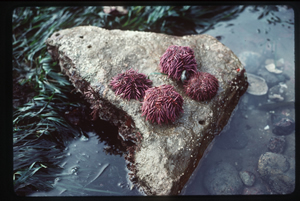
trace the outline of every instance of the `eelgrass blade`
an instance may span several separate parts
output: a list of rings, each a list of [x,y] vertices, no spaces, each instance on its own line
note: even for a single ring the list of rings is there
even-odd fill
[[[107,164],[105,165],[101,168],[99,172],[91,181],[87,183],[84,187],[90,184],[94,181],[99,177],[100,177],[100,176],[105,170],[109,165],[110,164]]]

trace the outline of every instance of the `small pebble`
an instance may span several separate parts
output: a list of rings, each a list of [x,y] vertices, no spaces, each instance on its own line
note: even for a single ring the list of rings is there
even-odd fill
[[[269,140],[268,146],[267,146],[270,151],[274,153],[282,153],[284,149],[285,145],[285,137],[283,136],[274,136],[276,137],[271,137],[270,142]]]
[[[273,73],[278,74],[282,73],[282,70],[277,69],[274,63],[272,63],[265,66],[265,67],[268,71]]]
[[[295,121],[283,115],[272,115],[273,128],[272,132],[277,135],[288,135],[292,133],[295,129]]]
[[[255,176],[252,172],[248,171],[241,171],[240,170],[239,175],[243,183],[247,186],[253,186],[253,185],[255,181]]]

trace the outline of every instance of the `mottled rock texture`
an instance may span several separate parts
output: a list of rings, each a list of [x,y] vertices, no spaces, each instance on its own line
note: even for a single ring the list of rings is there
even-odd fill
[[[215,136],[219,134],[227,123],[240,98],[246,90],[248,85],[245,70],[241,63],[232,51],[210,35],[194,35],[179,37],[147,32],[112,30],[108,30],[91,26],[81,26],[55,32],[46,42],[49,52],[59,63],[63,72],[67,75],[77,90],[81,92],[92,105],[94,115],[111,122],[119,128],[119,133],[126,139],[134,139],[138,145],[126,158],[133,163],[129,168],[135,173],[130,177],[148,195],[175,195],[179,193],[193,172],[207,147]],[[141,117],[142,100],[125,100],[115,95],[109,84],[113,76],[131,68],[147,75],[153,82],[153,86],[168,84],[174,86],[176,91],[181,94],[184,100],[183,107],[184,111],[173,124],[165,125],[152,124]],[[174,80],[160,73],[159,62],[161,56],[170,45],[189,46],[194,50],[198,70],[212,74],[217,78],[220,86],[217,95],[209,101],[200,102],[190,99],[184,92],[182,83]]]
[[[219,162],[221,163],[216,163],[205,172],[204,181],[204,185],[208,192],[212,195],[232,195],[241,194],[243,189],[243,183],[240,177],[238,172],[234,166],[229,163],[225,162]]]
[[[265,181],[273,192],[275,194],[288,194],[292,193],[295,189],[295,160],[291,158],[289,158],[281,154],[269,152],[266,152],[260,156],[258,163],[258,172],[263,180]]]

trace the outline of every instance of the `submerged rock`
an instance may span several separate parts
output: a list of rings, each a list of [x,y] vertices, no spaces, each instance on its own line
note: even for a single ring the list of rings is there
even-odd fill
[[[216,164],[206,171],[204,179],[204,185],[208,191],[211,195],[232,195],[241,194],[243,189],[242,190],[243,185],[242,181],[237,170],[236,171],[235,167],[230,164],[226,162],[222,162],[218,164]]]
[[[269,140],[268,147],[267,145],[269,151],[276,153],[282,153],[284,149],[285,145],[285,136],[274,136],[276,137],[271,137],[270,142]]]
[[[262,179],[268,184],[270,188],[274,193],[281,194],[286,194],[291,193],[294,191],[295,187],[295,160],[293,159],[289,159],[285,156],[280,154],[270,152],[266,152],[266,153],[261,155],[258,162],[258,171]]]
[[[279,74],[283,72],[282,69],[282,68],[284,65],[284,59],[282,58],[276,61],[276,62],[272,59],[267,59],[265,62],[266,66],[265,64],[265,67],[268,71],[272,73]]]
[[[295,121],[293,119],[286,117],[288,116],[282,115],[277,115],[273,114],[271,117],[271,120],[273,124],[273,127],[272,132],[277,135],[288,135],[292,133],[295,129]]]
[[[249,171],[241,171],[240,170],[239,175],[243,183],[247,186],[253,186],[253,185],[255,181],[255,177],[254,173],[253,173]]]
[[[271,64],[265,65],[265,68],[270,72],[278,74],[282,73],[282,70],[276,68],[276,67],[274,63],[269,63]]]
[[[291,79],[290,78],[286,73],[277,74],[269,72],[266,68],[259,68],[257,72],[255,73],[259,76],[263,77],[265,80],[267,84],[270,88],[280,83],[281,82],[285,82]]]
[[[270,89],[268,93],[268,98],[272,101],[276,101],[274,102],[280,101],[284,101],[286,96],[288,86],[284,83],[279,83],[279,84],[274,86],[271,88]]]
[[[265,95],[268,91],[268,85],[267,85],[265,80],[261,77],[257,76],[253,74],[248,73],[248,79],[249,85],[247,91],[247,93],[254,95],[260,96],[261,95]]]
[[[58,61],[62,70],[69,78],[77,90],[83,94],[93,109],[92,115],[111,122],[118,127],[120,136],[125,140],[133,140],[137,146],[128,148],[128,153],[125,158],[132,163],[127,167],[131,170],[130,177],[147,195],[175,195],[179,193],[193,172],[207,147],[215,136],[219,134],[227,123],[240,98],[247,89],[248,84],[245,70],[239,60],[232,51],[210,35],[194,35],[180,37],[154,33],[133,31],[109,30],[91,26],[81,26],[56,32],[46,41],[48,52],[52,55],[53,59]],[[141,112],[142,103],[138,100],[125,100],[116,95],[109,84],[113,76],[131,68],[146,75],[153,83],[152,88],[165,84],[171,85],[183,98],[183,111],[173,123],[160,125],[146,121]],[[216,96],[212,100],[199,102],[191,99],[184,93],[183,84],[172,79],[160,72],[159,63],[160,58],[170,45],[189,46],[194,52],[198,70],[212,74],[218,79],[219,89]]]
[[[263,195],[268,194],[265,189],[264,186],[260,185],[259,186],[247,187],[245,187],[242,194],[245,195]]]

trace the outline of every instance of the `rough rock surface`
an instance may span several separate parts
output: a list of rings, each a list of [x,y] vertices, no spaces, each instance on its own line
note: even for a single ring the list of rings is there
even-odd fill
[[[261,155],[258,162],[258,171],[261,177],[269,186],[272,191],[277,194],[287,194],[292,193],[295,189],[295,161],[292,159],[290,159],[285,156],[284,155],[270,152],[266,152],[266,153]]]
[[[286,136],[272,136],[267,146],[269,151],[276,153],[277,153],[281,154],[283,151],[285,147],[286,142],[285,137]]]
[[[221,163],[216,164],[209,169],[205,174],[204,181],[204,185],[210,194],[215,195],[230,195],[241,194],[243,189],[243,184],[238,172],[235,168],[234,166],[229,163],[225,162],[221,162]]]
[[[240,98],[247,89],[248,84],[244,67],[232,51],[210,35],[195,35],[179,37],[162,34],[133,31],[109,30],[91,26],[81,26],[55,32],[46,42],[48,51],[55,60],[59,61],[62,70],[69,78],[77,90],[81,92],[94,108],[93,115],[97,115],[102,119],[110,121],[119,128],[119,133],[126,139],[134,139],[137,144],[135,150],[130,150],[126,159],[132,162],[129,169],[133,171],[131,179],[135,181],[147,195],[174,195],[178,194],[193,172],[207,147],[215,136],[219,134],[228,121]],[[169,125],[158,125],[145,121],[145,117],[141,117],[141,102],[137,100],[124,100],[116,96],[109,85],[111,78],[117,74],[131,68],[147,75],[153,82],[153,86],[158,86],[164,84],[174,85],[176,91],[181,94],[184,100],[183,107],[184,111],[174,123]],[[220,87],[218,93],[211,101],[205,102],[194,101],[184,94],[182,83],[177,82],[160,73],[159,64],[160,57],[170,45],[190,46],[194,51],[199,70],[210,73],[218,79]]]
[[[264,186],[260,185],[262,186],[247,187],[245,187],[242,194],[245,195],[266,195],[267,193]]]
[[[245,185],[250,187],[251,185],[252,187],[255,181],[255,174],[249,171],[241,171],[240,170],[239,175],[242,181]]]

